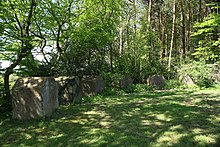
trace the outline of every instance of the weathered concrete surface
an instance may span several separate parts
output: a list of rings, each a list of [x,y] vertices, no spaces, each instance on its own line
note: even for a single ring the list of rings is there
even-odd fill
[[[132,85],[133,83],[133,81],[131,77],[129,76],[124,76],[123,78],[119,80],[119,86],[121,89],[125,89]]]
[[[16,82],[12,90],[12,96],[13,96],[12,100],[13,110],[12,109],[14,119],[26,120],[27,119],[33,119],[43,117],[47,117],[51,115],[58,106],[58,89],[57,82],[53,79],[55,78],[47,77],[31,77],[27,78],[19,78]]]
[[[94,95],[100,92],[104,89],[105,86],[103,78],[100,76],[96,76],[90,75],[92,76],[83,76],[81,80],[82,91],[82,95],[85,96],[90,95]]]
[[[58,94],[59,104],[64,104],[64,105],[73,103],[79,101],[82,96],[82,92],[80,82],[79,77],[75,76],[77,77],[58,77],[54,79],[57,81],[58,85]]]
[[[151,86],[153,86],[159,89],[162,89],[165,85],[165,80],[164,76],[158,75],[152,75],[154,76],[149,76],[147,80],[147,84]]]
[[[211,79],[213,79],[213,80],[216,84],[220,84],[220,71],[216,71],[218,72],[213,72],[211,75]]]
[[[182,78],[181,80],[183,84],[190,85],[195,85],[195,84],[192,78],[187,74],[185,74]]]

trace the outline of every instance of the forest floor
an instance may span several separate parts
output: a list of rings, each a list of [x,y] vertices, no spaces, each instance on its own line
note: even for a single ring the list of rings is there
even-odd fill
[[[220,90],[209,90],[191,91],[185,90],[183,91],[163,91],[140,93],[125,94],[116,96],[104,96],[99,101],[60,107],[58,111],[49,119],[29,121],[21,121],[8,119],[0,121],[0,146],[62,146],[72,146],[76,147],[91,146],[141,146],[139,147],[148,146],[185,146],[220,146]]]

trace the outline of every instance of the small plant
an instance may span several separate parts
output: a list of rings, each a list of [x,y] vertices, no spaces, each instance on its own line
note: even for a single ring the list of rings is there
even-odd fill
[[[102,95],[98,95],[92,96],[94,95],[87,95],[89,96],[82,97],[80,101],[76,103],[82,104],[83,103],[95,103],[103,99],[103,96]]]
[[[106,87],[108,88],[104,88],[106,89],[100,93],[100,95],[105,96],[109,96],[122,95],[124,94],[124,91],[118,88],[110,87]]]
[[[167,80],[165,84],[165,89],[176,89],[181,87],[182,86],[181,82],[177,79],[170,79],[172,80]]]
[[[141,92],[152,91],[154,88],[153,87],[146,84],[134,84],[136,85],[132,85],[126,90],[124,91],[128,93],[137,92]]]

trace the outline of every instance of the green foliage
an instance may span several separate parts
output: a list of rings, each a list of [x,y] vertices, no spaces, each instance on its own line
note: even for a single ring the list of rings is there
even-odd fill
[[[155,75],[163,75],[165,77],[172,78],[175,74],[176,73],[175,69],[172,69],[172,71],[168,71],[167,67],[166,65],[161,63],[158,61],[151,61],[153,62],[149,62],[146,66],[145,65],[142,71],[143,72],[142,74],[144,75],[145,79],[150,76]]]
[[[101,74],[104,80],[107,87],[110,87],[119,88],[119,83],[120,79],[124,76],[123,75],[119,73],[104,72]]]
[[[195,30],[196,30],[192,35],[193,38],[194,36],[194,40],[198,42],[197,47],[195,50],[195,52],[193,54],[196,58],[201,59],[207,60],[208,61],[215,62],[220,60],[220,51],[219,53],[220,47],[220,40],[219,36],[220,32],[220,15],[216,13],[212,13],[206,18],[205,18],[203,22],[199,22],[194,25]]]
[[[100,95],[91,96],[93,95],[89,96],[86,96],[81,98],[79,102],[76,102],[80,104],[87,103],[94,103],[98,102],[104,98],[102,97],[104,96]]]
[[[201,87],[210,87],[214,85],[215,83],[213,77],[213,72],[216,66],[216,64],[206,64],[206,62],[204,61],[202,62],[201,60],[200,62],[192,61],[192,62],[188,64],[182,65],[181,69],[178,71],[180,75],[180,77],[182,77],[186,74],[187,74],[192,78],[195,83],[196,84]]]
[[[110,87],[106,87],[104,90],[104,91],[101,92],[101,95],[106,96],[111,96],[118,95],[118,93],[119,93],[117,88]]]
[[[154,88],[151,86],[146,85],[148,84],[133,84],[130,88],[129,86],[129,90],[128,88],[129,92],[140,92],[153,91]]]
[[[182,85],[180,81],[181,80],[175,79],[169,79],[171,80],[166,80],[164,89],[179,89]]]

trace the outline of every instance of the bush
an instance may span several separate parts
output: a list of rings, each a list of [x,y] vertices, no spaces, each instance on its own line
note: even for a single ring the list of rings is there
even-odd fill
[[[176,79],[170,79],[172,80],[167,80],[165,83],[165,89],[173,89],[180,88],[182,85],[180,81]]]
[[[105,82],[105,85],[108,87],[114,87],[118,88],[119,86],[119,82],[122,77],[122,75],[117,73],[111,74],[113,73],[108,72],[106,73],[102,73],[102,76]]]
[[[190,62],[192,63],[182,65],[178,72],[180,76],[181,77],[182,77],[186,74],[187,74],[192,78],[196,85],[198,85],[200,87],[205,87],[207,88],[213,86],[215,83],[213,77],[213,73],[216,65],[214,64],[207,64],[203,61],[198,62],[194,61]]]

